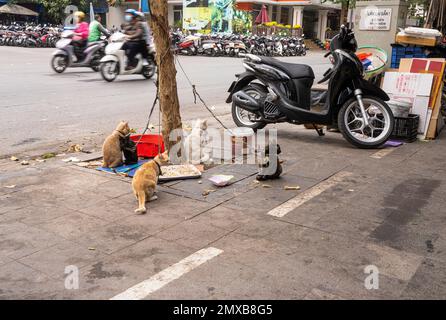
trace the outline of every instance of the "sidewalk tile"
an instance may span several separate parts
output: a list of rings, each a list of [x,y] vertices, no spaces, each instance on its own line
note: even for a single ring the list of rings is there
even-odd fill
[[[65,240],[53,246],[20,259],[18,261],[53,278],[60,278],[65,276],[65,268],[68,266],[77,266],[79,269],[101,258],[102,256],[98,251],[83,247],[73,242]]]

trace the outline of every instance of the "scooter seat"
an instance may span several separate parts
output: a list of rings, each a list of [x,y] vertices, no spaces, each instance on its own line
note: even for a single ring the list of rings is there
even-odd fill
[[[274,58],[266,57],[261,57],[260,56],[262,63],[276,67],[283,71],[293,79],[310,78],[315,79],[314,73],[311,67],[307,65],[302,64],[286,63]]]
[[[87,48],[98,44],[103,43],[100,41],[96,41],[94,42],[89,42],[87,46]]]

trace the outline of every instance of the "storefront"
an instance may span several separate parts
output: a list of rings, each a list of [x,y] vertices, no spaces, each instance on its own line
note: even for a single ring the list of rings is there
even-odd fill
[[[325,39],[327,29],[339,28],[340,6],[329,1],[313,0],[169,0],[169,25],[174,28],[183,28],[196,31],[200,28],[217,32],[234,31],[243,30],[249,27],[258,15],[263,5],[267,6],[269,19],[283,25],[302,26],[307,37],[312,38]],[[108,16],[108,27],[119,26],[123,21],[124,11],[129,8],[138,9],[139,0],[127,0],[120,6],[110,8]]]

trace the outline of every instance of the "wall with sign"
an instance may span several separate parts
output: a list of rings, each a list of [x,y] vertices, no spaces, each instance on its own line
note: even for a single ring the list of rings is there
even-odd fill
[[[368,8],[361,9],[360,14],[360,22],[359,29],[362,30],[388,31],[391,27],[392,12],[392,8],[367,7]]]
[[[398,32],[398,28],[404,28],[408,11],[408,6],[407,2],[400,0],[390,0],[386,1],[356,1],[354,32],[359,45],[360,46],[373,45],[381,48],[386,51],[389,57],[389,63],[390,65],[391,49],[391,44],[395,42],[395,37]]]
[[[232,27],[234,12],[235,0],[183,0],[183,28],[187,30],[206,32],[232,32],[233,28]]]

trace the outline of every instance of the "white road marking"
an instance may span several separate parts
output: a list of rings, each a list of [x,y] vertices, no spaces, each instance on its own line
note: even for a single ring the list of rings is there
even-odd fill
[[[319,195],[330,188],[334,186],[345,178],[352,175],[352,172],[341,171],[324,181],[300,194],[268,212],[268,215],[274,216],[279,218],[283,217],[293,210],[297,208],[313,198]]]
[[[385,148],[371,155],[370,157],[376,159],[380,159],[384,157],[393,152],[396,148]]]
[[[110,300],[140,300],[145,298],[154,292],[160,289],[169,283],[177,279],[201,265],[223,253],[223,250],[211,247],[209,248],[203,249],[193,254],[188,257],[156,274],[150,278],[142,282],[111,298]]]

